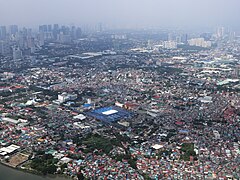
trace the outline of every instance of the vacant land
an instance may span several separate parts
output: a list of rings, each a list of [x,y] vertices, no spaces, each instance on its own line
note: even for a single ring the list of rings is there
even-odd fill
[[[19,153],[15,155],[10,158],[9,161],[8,165],[13,166],[11,167],[16,167],[24,162],[28,160],[28,155],[20,153]]]

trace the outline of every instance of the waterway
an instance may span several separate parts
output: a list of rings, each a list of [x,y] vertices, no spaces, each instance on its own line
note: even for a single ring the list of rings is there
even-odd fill
[[[8,167],[1,164],[0,165],[0,180],[69,180],[68,178],[60,177],[48,177],[40,176],[36,175],[21,171],[17,170],[13,168]]]

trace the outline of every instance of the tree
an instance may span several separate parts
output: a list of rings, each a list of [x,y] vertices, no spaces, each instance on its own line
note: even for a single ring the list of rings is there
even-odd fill
[[[132,168],[137,169],[137,162],[136,164],[137,159],[136,158],[132,159],[132,158],[128,160],[128,162]]]
[[[85,178],[83,174],[84,173],[79,172],[77,175],[78,180],[84,180]]]

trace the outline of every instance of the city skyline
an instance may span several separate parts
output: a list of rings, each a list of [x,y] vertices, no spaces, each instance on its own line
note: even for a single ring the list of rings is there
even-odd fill
[[[109,179],[129,180],[178,179],[201,179],[235,180],[240,179],[240,40],[240,25],[237,18],[240,17],[240,0],[89,0],[0,0],[0,180],[62,180]]]
[[[101,1],[94,0],[84,1],[80,1],[72,0],[68,1],[64,0],[53,0],[50,2],[46,0],[39,1],[24,0],[20,2],[13,0],[5,1],[1,0],[0,15],[0,24],[5,25],[16,24],[24,26],[35,26],[39,24],[49,24],[53,23],[81,25],[85,24],[94,25],[100,23],[110,26],[112,28],[145,28],[168,27],[198,28],[203,27],[225,26],[234,28],[238,28],[237,19],[240,15],[238,9],[240,2],[236,0],[225,1],[223,0],[213,0],[209,2],[206,0],[193,2],[189,0],[176,1],[176,0],[165,1],[145,0],[141,1],[133,0],[130,2],[126,0],[118,1],[105,0]]]

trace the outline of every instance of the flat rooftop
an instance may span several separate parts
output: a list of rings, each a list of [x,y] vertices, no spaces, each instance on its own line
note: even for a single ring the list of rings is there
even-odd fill
[[[122,119],[127,119],[133,116],[134,114],[131,112],[121,108],[114,106],[110,106],[112,107],[106,107],[100,108],[90,111],[86,113],[87,115],[93,117],[106,123],[111,123],[116,122]]]
[[[109,115],[117,113],[119,111],[115,110],[111,109],[112,110],[108,110],[104,112],[102,112],[102,114],[107,115]]]

